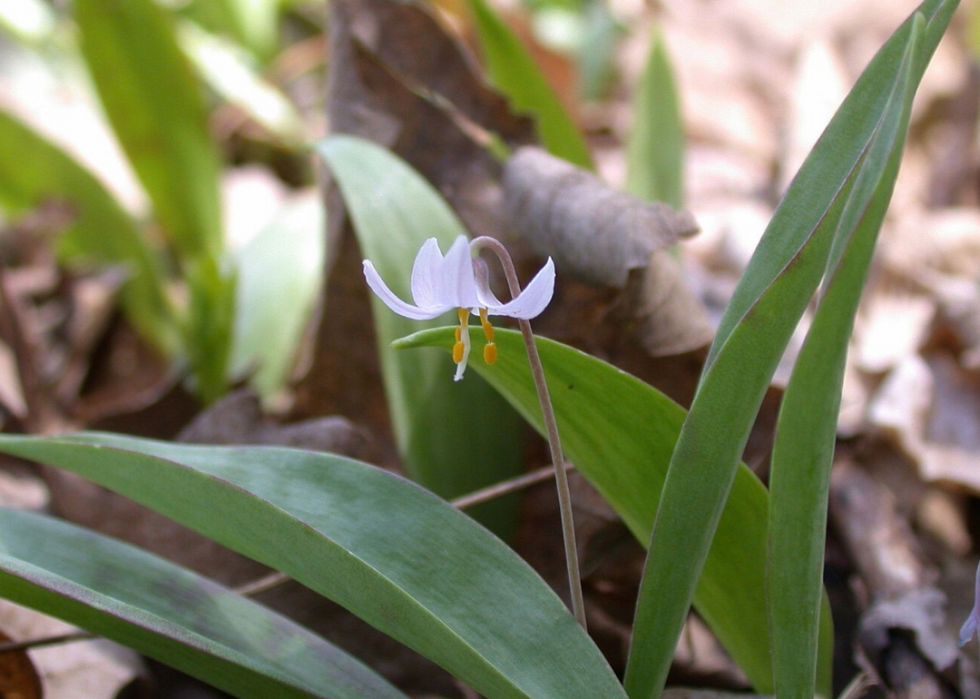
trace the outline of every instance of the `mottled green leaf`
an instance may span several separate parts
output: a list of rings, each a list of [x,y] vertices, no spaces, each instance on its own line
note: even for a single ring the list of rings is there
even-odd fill
[[[0,451],[64,468],[136,500],[226,546],[283,572],[311,589],[341,604],[362,619],[446,668],[488,699],[553,699],[557,697],[595,697],[625,699],[622,687],[597,648],[546,583],[512,550],[464,514],[421,487],[381,469],[333,455],[278,448],[188,446],[102,434],[82,434],[62,437],[36,438],[0,435]]]
[[[404,695],[363,664],[301,626],[190,571],[127,544],[42,515],[0,507],[0,597],[69,621],[177,668],[244,699],[313,699],[407,699]]]

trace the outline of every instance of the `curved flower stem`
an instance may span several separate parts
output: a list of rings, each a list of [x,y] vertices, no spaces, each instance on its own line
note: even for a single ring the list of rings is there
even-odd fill
[[[542,365],[528,320],[519,319],[520,326],[547,433],[552,460],[556,468],[555,472],[573,613],[583,629],[587,628],[569,485],[555,416]],[[493,238],[482,236],[471,241],[471,249],[488,249],[498,257],[503,267],[511,296],[515,298],[522,292],[512,259],[503,244]]]

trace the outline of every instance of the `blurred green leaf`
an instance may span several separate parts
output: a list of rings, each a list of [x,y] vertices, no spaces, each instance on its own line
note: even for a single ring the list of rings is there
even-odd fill
[[[255,369],[250,382],[260,396],[268,398],[279,392],[285,385],[322,284],[324,268],[325,215],[322,201],[317,193],[294,200],[283,206],[271,222],[237,256],[237,287],[235,328],[230,372],[236,377]]]
[[[581,167],[593,169],[592,159],[582,135],[529,53],[520,40],[495,12],[485,0],[466,0],[474,18],[490,79],[508,98],[516,111],[529,113],[535,117],[539,135],[546,149],[551,153]]]
[[[917,15],[897,82],[855,178],[855,182],[836,233],[823,294],[782,401],[771,460],[770,481],[771,492],[769,562],[770,625],[772,630],[775,691],[780,699],[809,699],[815,695],[814,677],[817,642],[817,620],[821,600],[828,493],[848,343],[877,238],[897,178],[914,93],[910,75],[921,40],[924,21]]]
[[[205,31],[192,22],[188,21],[180,25],[178,35],[182,48],[207,83],[225,100],[235,105],[262,127],[289,146],[297,147],[305,142],[305,128],[302,118],[284,93],[275,86],[262,78],[254,65],[254,61],[248,53],[229,41]]]
[[[685,418],[685,410],[654,388],[600,360],[545,338],[536,339],[554,406],[566,457],[603,495],[642,544],[648,543],[670,458]],[[695,595],[695,606],[755,686],[771,689],[772,666],[766,615],[765,576],[768,500],[766,490],[753,473],[741,464]],[[498,328],[495,337],[499,358],[492,367],[476,361],[471,366],[499,390],[540,433],[544,428],[520,333]],[[449,350],[453,340],[452,327],[422,331],[395,343],[398,348],[437,346]],[[821,691],[830,697],[829,670],[831,657],[829,652],[821,660]],[[829,650],[832,634],[828,605],[824,617],[824,650]]]
[[[625,32],[623,26],[619,23],[605,0],[588,0],[582,9],[583,41],[576,52],[578,60],[580,92],[584,100],[597,101],[606,96],[615,77],[617,55],[620,41]]]
[[[553,699],[557,697],[625,698],[621,685],[597,648],[550,588],[518,555],[468,517],[429,492],[386,471],[334,455],[279,448],[198,447],[100,434],[82,434],[55,438],[0,436],[0,451],[67,469],[131,498],[247,556],[271,566],[347,608],[373,626],[433,660],[489,699]]]
[[[168,354],[174,354],[180,345],[178,324],[174,309],[165,293],[165,274],[157,255],[147,245],[135,223],[96,177],[56,144],[5,111],[0,110],[0,203],[7,211],[15,214],[33,209],[49,201],[64,202],[70,207],[72,216],[64,238],[60,242],[61,253],[70,260],[84,260],[122,266],[128,277],[123,288],[122,302],[131,323],[159,349]]]
[[[668,50],[662,35],[658,31],[654,33],[652,48],[633,105],[634,125],[627,144],[627,190],[643,199],[664,202],[679,210],[684,207],[683,181],[684,165],[684,135],[680,99]]]
[[[479,379],[453,382],[454,365],[438,353],[395,353],[389,346],[392,341],[417,329],[440,324],[438,320],[417,322],[396,315],[372,294],[372,307],[386,393],[398,448],[411,477],[443,497],[451,498],[518,475],[522,467],[522,431],[519,418],[493,390]],[[466,230],[449,207],[422,177],[395,156],[373,143],[348,136],[333,136],[320,143],[319,151],[339,185],[364,257],[369,258],[392,290],[403,298],[410,299],[410,277],[414,258],[425,240],[435,236],[444,252]],[[516,520],[516,502],[512,499],[476,507],[469,513],[504,536]],[[474,468],[468,454],[479,455],[479,468]]]
[[[219,193],[220,160],[207,127],[207,118],[196,79],[176,40],[172,18],[152,0],[74,0],[74,7],[82,51],[110,122],[154,205],[155,213],[178,251],[187,259],[203,255],[216,260],[223,249]]]
[[[279,14],[283,0],[193,0],[182,12],[212,32],[226,36],[264,63],[272,58],[279,44]]]
[[[640,591],[625,684],[632,699],[659,697],[689,607],[752,424],[781,354],[825,271],[832,240],[869,144],[881,127],[881,119],[895,84],[911,31],[911,18],[895,33],[868,66],[796,176],[767,229],[723,317],[672,459],[657,515]],[[923,49],[912,71],[913,92],[957,2],[928,0],[921,7],[929,19]]]
[[[0,0],[0,28],[12,35],[22,42],[30,44],[38,44],[49,38],[55,26],[55,15],[53,9],[46,3],[41,0]]]
[[[226,393],[228,385],[236,308],[235,304],[237,280],[236,270],[225,264],[216,262],[208,258],[189,261],[185,266],[185,275],[189,297],[185,333],[185,349],[189,362],[196,394],[206,405],[213,402]],[[266,328],[266,332],[275,333],[279,331],[278,327]]]
[[[404,695],[363,664],[297,624],[190,571],[129,545],[39,514],[0,508],[0,589],[4,598],[65,620],[123,644],[243,698],[323,699],[407,699]]]

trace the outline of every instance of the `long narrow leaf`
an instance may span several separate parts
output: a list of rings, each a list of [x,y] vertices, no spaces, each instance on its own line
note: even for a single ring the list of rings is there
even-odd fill
[[[520,420],[504,401],[479,379],[456,384],[452,381],[453,365],[439,354],[395,353],[389,346],[394,340],[416,330],[441,324],[439,320],[422,323],[397,316],[372,295],[372,306],[385,387],[399,451],[412,478],[443,497],[450,498],[514,476],[521,471],[522,442]],[[450,208],[424,179],[394,155],[372,143],[348,136],[335,136],[324,140],[318,149],[339,184],[362,251],[396,294],[410,301],[410,276],[415,256],[425,240],[435,236],[444,252],[465,229]],[[516,518],[515,501],[487,504],[471,514],[501,534],[508,532]],[[480,467],[474,468],[468,454],[480,454]]]
[[[588,148],[581,133],[521,41],[485,0],[467,0],[480,39],[490,79],[509,99],[516,110],[532,114],[537,122],[538,133],[546,149],[551,153],[581,167],[590,169],[594,167]]]
[[[818,622],[820,609],[828,492],[848,342],[879,230],[897,178],[913,95],[909,80],[924,22],[915,22],[900,77],[857,176],[835,239],[840,254],[831,251],[831,271],[824,293],[799,356],[781,405],[772,457],[770,483],[769,599],[776,695],[781,699],[809,699],[814,696]]]
[[[171,17],[152,0],[75,0],[74,8],[84,56],[106,112],[121,143],[151,199],[156,214],[179,251],[188,258],[202,254],[215,260],[220,252],[222,235],[218,186],[220,167],[216,147],[208,133],[206,116],[197,82],[178,46]]]
[[[642,544],[648,543],[669,461],[686,415],[684,409],[651,386],[591,356],[544,338],[536,338],[567,457],[603,495]],[[712,544],[695,596],[695,606],[752,682],[764,691],[771,691],[772,665],[766,617],[765,572],[768,500],[766,489],[746,467],[739,466],[717,537]],[[474,361],[469,369],[479,372],[519,410],[531,425],[544,433],[536,393],[519,333],[499,328],[495,336],[499,358],[493,366]],[[420,332],[396,343],[399,348],[438,346],[449,352],[455,339],[451,327]],[[824,610],[821,631],[820,692],[830,697],[831,625],[828,605]]]
[[[292,621],[209,580],[130,545],[41,515],[0,507],[0,596],[72,622],[184,671],[245,699],[275,697],[285,699],[408,699],[402,693],[356,659]]]
[[[241,109],[258,124],[290,146],[297,147],[305,141],[305,127],[301,116],[282,90],[264,79],[257,71],[248,53],[224,38],[208,33],[193,22],[187,21],[180,25],[178,35],[181,47],[204,79],[221,97]]]
[[[724,316],[672,460],[657,516],[640,591],[625,684],[632,699],[644,699],[659,696],[699,577],[753,421],[779,359],[825,269],[833,236],[854,183],[856,169],[865,157],[899,73],[901,59],[911,36],[911,19],[889,41],[870,64],[805,163],[779,207]],[[931,19],[925,33],[923,51],[912,70],[912,85],[914,90],[956,4],[929,0],[921,7]]]
[[[838,200],[841,186],[851,179],[877,127],[881,113],[889,97],[911,30],[911,15],[877,53],[853,87],[790,185],[763,236],[725,312],[709,354],[708,364],[712,363],[735,326],[814,234],[814,227],[820,224]],[[916,9],[927,18],[922,54],[917,58],[912,74],[912,84],[916,87],[958,4],[958,0],[926,0]]]
[[[250,383],[261,396],[268,398],[280,391],[287,381],[323,281],[325,212],[321,198],[316,193],[299,197],[284,205],[269,224],[237,255],[236,318],[231,368],[232,375],[238,376],[254,370]],[[271,327],[277,328],[275,333],[268,332]]]
[[[60,147],[5,111],[0,110],[0,204],[11,213],[25,211],[50,201],[62,202],[70,207],[71,221],[59,247],[64,257],[121,266],[127,275],[122,300],[130,322],[160,349],[169,354],[176,351],[180,343],[175,312],[165,293],[165,275],[158,258],[146,243],[135,223],[97,178]]]
[[[633,127],[627,145],[627,190],[643,199],[666,202],[676,209],[683,208],[684,137],[679,96],[673,69],[663,36],[658,30],[653,36],[653,45],[633,105]]]
[[[62,467],[140,502],[245,555],[280,570],[346,608],[380,630],[435,661],[490,699],[552,699],[556,697],[597,697],[626,699],[621,686],[604,658],[551,589],[517,554],[464,514],[417,485],[379,469],[334,455],[275,448],[195,447],[102,434],[85,434],[56,438],[0,437],[0,451]]]

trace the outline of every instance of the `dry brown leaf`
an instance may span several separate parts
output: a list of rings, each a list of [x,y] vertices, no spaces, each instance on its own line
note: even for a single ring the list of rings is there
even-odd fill
[[[694,235],[699,229],[690,213],[674,211],[669,205],[644,201],[608,186],[592,174],[553,156],[540,149],[527,147],[519,150],[507,162],[503,181],[506,204],[513,227],[538,255],[554,257],[556,266],[562,273],[593,284],[621,288],[625,286],[630,270],[646,268],[653,252],[673,245],[678,239]]]
[[[966,373],[949,355],[938,354],[928,357],[935,386],[935,398],[925,436],[921,459],[919,464],[921,477],[928,482],[938,481],[958,485],[980,494],[980,386],[976,377]]]
[[[681,354],[709,345],[714,335],[703,303],[690,292],[683,266],[668,252],[659,249],[652,254],[646,267],[631,274],[618,305],[621,310],[613,310],[611,320],[623,313],[622,322],[649,356],[665,356]]]
[[[854,346],[857,366],[863,371],[874,374],[885,373],[906,358],[917,353],[926,340],[935,312],[935,302],[910,288],[905,283],[888,283],[873,284],[866,293],[855,329]]]
[[[919,462],[923,457],[925,434],[934,395],[934,385],[931,368],[917,353],[903,358],[887,376],[875,393],[868,406],[867,416],[869,424],[889,436],[903,453],[915,462]]]
[[[244,389],[232,393],[218,401],[197,416],[177,437],[177,441],[200,444],[222,444],[226,445],[249,444],[284,446],[339,454],[362,459],[368,458],[368,439],[365,432],[343,417],[321,417],[290,424],[277,424],[264,415],[259,397],[252,391]]]
[[[532,121],[512,113],[505,99],[484,84],[459,44],[446,31],[424,5],[406,0],[344,0],[331,4],[330,47],[327,106],[330,132],[361,136],[385,146],[412,165],[440,191],[475,234],[499,233],[501,219],[493,185],[500,173],[500,165],[482,143],[485,131],[494,133],[512,146],[537,142]],[[342,217],[330,216],[331,227],[342,224]]]
[[[5,699],[42,699],[43,694],[40,677],[38,673],[26,651],[21,650],[0,653],[0,695]],[[0,630],[0,644],[13,640]]]
[[[45,647],[32,650],[31,657],[43,681],[45,699],[115,699],[123,688],[143,673],[140,659],[134,652],[110,642],[100,639]],[[20,641],[65,634],[79,630],[61,621],[0,599],[0,627]]]

